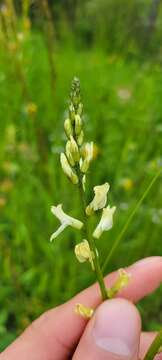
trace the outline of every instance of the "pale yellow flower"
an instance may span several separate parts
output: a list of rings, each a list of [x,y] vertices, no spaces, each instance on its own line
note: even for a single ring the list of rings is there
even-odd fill
[[[127,272],[127,271],[123,269],[119,269],[118,274],[119,272],[119,275],[116,281],[112,287],[108,289],[107,290],[108,297],[111,298],[115,296],[119,292],[128,285],[131,277],[131,274]]]
[[[75,305],[75,312],[76,314],[81,316],[86,319],[90,319],[92,316],[94,312],[95,311],[91,308],[85,306],[79,303]]]
[[[27,114],[32,115],[36,114],[38,110],[38,108],[36,104],[32,102],[31,102],[27,104],[25,109]]]
[[[61,224],[59,228],[51,235],[50,240],[51,241],[59,235],[66,227],[70,226],[77,229],[81,229],[83,225],[84,224],[80,221],[66,214],[62,209],[62,204],[60,204],[56,206],[52,206],[51,209],[52,213],[58,218]]]
[[[81,159],[80,164],[80,168],[83,173],[86,173],[89,167],[90,163],[93,159],[94,145],[94,143],[92,142],[88,143],[85,143],[81,152],[83,159]]]
[[[127,191],[132,190],[132,189],[134,185],[134,183],[132,179],[128,178],[122,178],[120,183],[121,187],[125,188],[123,189]]]
[[[85,263],[83,262],[89,261],[92,267],[92,270],[94,270],[94,265],[93,263],[94,255],[90,248],[88,241],[84,239],[83,241],[75,246],[75,254],[77,258],[80,263]]]
[[[113,215],[116,209],[115,205],[114,207],[110,208],[109,204],[105,209],[104,207],[102,214],[101,219],[94,232],[93,233],[93,237],[97,238],[97,239],[101,236],[104,231],[107,231],[111,229],[113,225]]]
[[[107,200],[107,194],[109,190],[110,186],[108,183],[104,183],[106,184],[96,186],[94,187],[94,191],[95,195],[94,198],[91,203],[87,206],[86,210],[86,214],[89,216],[90,215],[95,211],[96,211],[105,207]]]

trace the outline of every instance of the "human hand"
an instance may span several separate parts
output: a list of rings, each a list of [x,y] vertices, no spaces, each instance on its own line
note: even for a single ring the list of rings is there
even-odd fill
[[[139,261],[126,269],[132,276],[129,285],[119,294],[119,298],[106,301],[99,306],[99,292],[98,285],[96,284],[83,291],[66,303],[46,312],[26,329],[23,334],[0,355],[0,360],[65,360],[63,359],[85,360],[89,359],[96,360],[135,360],[142,359],[148,348],[156,335],[155,333],[141,333],[141,321],[139,313],[134,304],[144,297],[152,292],[159,286],[162,281],[162,257],[152,257]],[[74,308],[76,303],[81,303],[89,307],[97,308],[94,315],[91,320],[87,321],[74,313]],[[105,278],[106,285],[111,287],[118,275],[116,271]],[[158,359],[162,359],[159,354]]]

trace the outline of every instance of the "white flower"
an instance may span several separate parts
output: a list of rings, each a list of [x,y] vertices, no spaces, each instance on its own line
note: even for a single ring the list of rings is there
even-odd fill
[[[110,208],[109,204],[105,209],[104,207],[102,214],[101,219],[94,232],[93,233],[93,237],[97,238],[97,239],[101,236],[104,231],[107,231],[111,229],[113,225],[113,215],[116,209],[115,205],[114,207]]]
[[[94,270],[94,265],[93,263],[94,255],[90,248],[88,241],[84,239],[83,241],[75,246],[75,254],[77,258],[80,263],[85,263],[83,262],[89,261],[92,267],[92,270]]]
[[[51,235],[50,240],[51,241],[55,238],[68,226],[72,226],[73,228],[80,229],[82,228],[83,224],[82,222],[66,214],[62,209],[62,204],[60,204],[56,206],[52,206],[51,209],[52,213],[59,219],[61,224],[57,231],[56,231]]]
[[[106,204],[107,200],[107,194],[109,190],[110,186],[108,183],[105,183],[105,184],[97,186],[94,187],[94,191],[95,195],[94,198],[91,203],[87,206],[86,211],[86,213],[88,216],[92,214],[93,212],[103,208]]]

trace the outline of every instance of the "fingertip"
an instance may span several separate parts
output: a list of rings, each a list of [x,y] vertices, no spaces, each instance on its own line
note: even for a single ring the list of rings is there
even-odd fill
[[[82,358],[87,359],[92,358],[95,360],[97,360],[101,358],[106,359],[112,359],[115,357],[116,359],[125,358],[136,359],[138,356],[140,337],[141,325],[141,321],[139,313],[135,306],[127,300],[119,298],[115,299],[106,301],[99,306],[95,313],[93,318],[90,321],[78,346],[75,359],[80,359]]]

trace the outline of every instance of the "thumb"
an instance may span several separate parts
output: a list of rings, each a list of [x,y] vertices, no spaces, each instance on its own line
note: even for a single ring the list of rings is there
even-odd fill
[[[138,311],[134,305],[128,301],[123,299],[114,299],[106,301],[98,307],[93,317],[89,322],[80,341],[73,357],[74,360],[88,359],[99,360],[136,360],[138,359],[141,325],[141,320]]]

